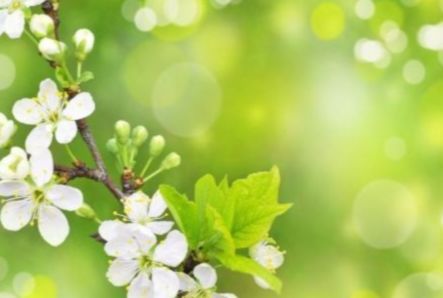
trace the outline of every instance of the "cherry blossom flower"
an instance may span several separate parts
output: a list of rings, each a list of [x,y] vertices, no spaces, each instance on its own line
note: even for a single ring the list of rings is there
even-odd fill
[[[178,273],[180,281],[180,291],[187,293],[182,298],[204,297],[213,298],[236,298],[237,296],[233,294],[229,293],[215,293],[215,288],[217,280],[217,274],[214,268],[210,265],[206,263],[203,263],[196,266],[193,270],[192,274],[195,278],[195,280],[187,274],[183,273]]]
[[[161,220],[167,208],[167,206],[161,194],[157,191],[151,200],[144,192],[139,191],[126,198],[124,202],[124,210],[130,221],[150,229],[154,234],[161,235],[165,234],[170,231],[174,223],[171,221],[163,221]]]
[[[0,181],[0,196],[5,197],[6,202],[1,211],[0,216],[0,220],[5,229],[12,231],[16,231],[20,230],[28,224],[37,221],[39,231],[44,240],[53,246],[57,246],[64,242],[69,233],[69,227],[67,219],[60,209],[68,211],[74,211],[81,207],[83,200],[83,194],[77,189],[69,186],[56,184],[52,181],[53,169],[53,161],[51,153],[47,150],[43,150],[36,154],[31,156],[29,160],[30,168],[30,175],[21,179],[21,175],[16,175],[16,179],[4,180]],[[19,152],[15,149],[18,158],[24,151]]]
[[[27,154],[24,150],[19,147],[12,147],[10,151],[9,155],[0,160],[0,179],[6,180],[25,179],[29,175],[30,171],[30,165],[28,159]]]
[[[81,93],[77,95],[69,101],[64,98],[63,93],[59,92],[55,83],[51,79],[46,79],[40,85],[40,90],[36,98],[25,98],[16,102],[13,108],[13,115],[19,122],[29,125],[36,125],[36,127],[31,131],[26,140],[26,149],[29,153],[38,152],[39,150],[49,148],[54,134],[57,141],[62,144],[70,143],[76,136],[78,129],[75,121],[85,118],[92,114],[95,109],[95,104],[90,94],[85,92]]]
[[[171,269],[180,265],[183,261],[187,253],[188,247],[185,237],[182,233],[176,230],[169,232],[163,241],[157,242],[156,236],[150,231],[136,224],[127,224],[117,221],[105,221],[100,225],[99,233],[107,242],[105,246],[105,251],[109,256],[116,257],[112,262],[106,276],[112,284],[119,287],[129,285],[127,298],[141,298],[145,297],[160,298],[173,298],[178,294],[180,281],[176,273]]]
[[[270,243],[266,240],[264,240],[251,247],[249,252],[252,259],[253,259],[258,263],[270,271],[273,272],[283,264],[284,260],[284,253],[279,250],[276,246]],[[258,277],[253,277],[257,285],[265,289],[270,289],[269,285],[262,279]]]
[[[21,37],[24,31],[25,27],[25,13],[24,11],[33,6],[41,5],[45,0],[0,0],[0,36],[4,33],[12,39],[16,39]]]
[[[8,120],[6,116],[4,114],[0,113],[0,148],[3,148],[9,145],[10,141],[12,137],[15,133],[17,128],[13,121],[12,120]]]

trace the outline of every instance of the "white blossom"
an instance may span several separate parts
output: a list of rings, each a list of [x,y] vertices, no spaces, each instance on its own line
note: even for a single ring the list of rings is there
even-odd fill
[[[173,221],[163,221],[161,220],[167,208],[167,206],[161,194],[157,191],[151,200],[144,192],[139,191],[124,199],[124,210],[130,222],[138,224],[151,230],[154,234],[161,235],[165,234],[170,231],[173,225]]]
[[[78,29],[74,35],[73,40],[77,50],[80,54],[85,55],[89,54],[93,49],[95,41],[95,37],[93,33],[88,29]]]
[[[4,114],[0,113],[0,148],[4,148],[5,147],[9,144],[12,137],[15,133],[17,128],[13,121],[12,120],[8,120],[6,116]]]
[[[39,38],[46,37],[53,33],[55,25],[53,19],[47,15],[43,14],[37,14],[32,16],[30,23],[30,28],[32,33]]]
[[[4,228],[11,231],[18,231],[28,224],[37,221],[39,231],[44,240],[53,246],[57,246],[64,242],[69,233],[69,227],[67,219],[60,209],[68,211],[74,211],[81,207],[83,202],[83,194],[77,189],[69,186],[57,184],[52,181],[53,169],[53,161],[51,153],[47,150],[43,150],[36,154],[31,156],[29,161],[30,165],[30,175],[22,179],[0,180],[0,196],[5,197],[6,202],[1,211],[0,216],[0,220]]]
[[[107,273],[107,277],[112,284],[119,287],[129,285],[127,298],[142,298],[146,297],[159,298],[173,298],[178,294],[180,281],[176,273],[172,270],[183,262],[187,253],[188,246],[184,235],[180,232],[176,230],[169,232],[163,241],[157,242],[156,236],[150,231],[135,224],[127,224],[117,221],[106,221],[101,224],[99,231],[100,235],[106,240],[105,250],[108,255],[117,258],[113,260]]]
[[[236,298],[237,296],[233,294],[229,293],[216,293],[215,290],[217,279],[217,274],[214,268],[210,265],[206,263],[203,263],[196,266],[193,270],[192,274],[195,279],[188,275],[184,273],[178,273],[179,278],[180,282],[180,291],[185,292],[184,298],[204,297],[219,298]]]
[[[254,260],[265,268],[274,273],[276,269],[277,269],[283,264],[284,260],[284,253],[280,251],[277,247],[268,241],[264,240],[251,247],[249,252],[252,259]],[[269,289],[270,288],[266,281],[258,277],[254,277],[255,282],[261,287],[265,289]]]
[[[0,36],[4,33],[12,39],[20,38],[24,32],[25,26],[25,10],[29,9],[30,7],[42,4],[46,0],[0,0]]]
[[[41,39],[39,43],[38,48],[40,52],[43,56],[45,58],[52,61],[61,61],[63,57],[66,50],[66,46],[63,42],[57,41],[57,40],[45,37],[45,38]]]
[[[0,160],[0,178],[3,180],[16,180],[25,179],[29,175],[30,171],[30,165],[28,159],[27,154],[24,150],[19,147],[13,147],[10,151],[9,155]]]
[[[54,134],[57,141],[62,144],[70,143],[76,136],[78,129],[75,121],[81,119],[85,118],[92,114],[95,108],[95,104],[90,93],[83,92],[77,95],[69,101],[63,96],[63,93],[59,92],[55,83],[51,80],[47,79],[40,84],[40,90],[36,98],[25,98],[16,102],[13,108],[14,117],[21,123],[35,126],[26,139],[26,150],[30,153],[37,152],[42,149],[49,148]]]

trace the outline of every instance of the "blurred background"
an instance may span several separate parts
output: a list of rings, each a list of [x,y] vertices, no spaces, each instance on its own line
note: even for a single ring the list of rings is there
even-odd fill
[[[93,93],[98,109],[89,121],[102,148],[113,132],[113,122],[122,119],[147,126],[152,134],[163,134],[167,139],[168,149],[179,152],[183,158],[182,167],[154,179],[146,189],[148,193],[154,192],[158,184],[167,183],[192,196],[194,181],[209,172],[220,179],[227,173],[232,180],[278,164],[282,173],[281,201],[294,203],[294,207],[276,222],[272,235],[287,253],[285,265],[277,272],[284,282],[282,298],[443,298],[443,240],[442,236],[443,192],[443,27],[443,0],[337,0],[331,1],[271,0],[149,0],[145,5],[136,0],[92,1],[85,0],[67,1],[61,0],[62,38],[69,41],[77,28],[88,27],[96,33],[97,45],[85,67],[95,73],[96,79],[83,87]],[[125,290],[113,287],[104,277],[109,262],[100,245],[87,237],[98,228],[94,223],[70,215],[71,235],[60,248],[53,249],[42,241],[34,226],[16,234],[0,229],[0,298],[63,298],[124,297]],[[8,115],[15,100],[36,94],[39,82],[53,74],[29,40],[10,41],[3,36],[0,40],[0,109]],[[250,277],[221,271],[220,289],[244,297],[265,298],[278,296],[255,286]],[[76,181],[85,191],[85,197],[102,218],[108,218],[120,207],[104,188],[88,181]],[[84,144],[77,139],[72,148],[78,155],[87,156]],[[69,159],[62,147],[56,147],[58,161],[68,163]],[[30,129],[21,126],[18,138],[20,145]],[[109,169],[116,173],[111,156],[105,154]]]

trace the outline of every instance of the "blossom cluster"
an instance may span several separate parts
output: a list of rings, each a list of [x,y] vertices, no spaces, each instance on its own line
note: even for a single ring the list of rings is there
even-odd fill
[[[160,135],[153,136],[149,142],[148,157],[140,172],[136,171],[139,155],[149,138],[149,132],[143,125],[132,128],[129,123],[123,120],[115,122],[115,135],[107,141],[106,148],[115,156],[122,182],[121,189],[113,184],[91,134],[82,135],[95,161],[96,168],[90,168],[71,151],[69,144],[83,131],[79,128],[95,110],[95,103],[91,93],[81,91],[81,84],[93,78],[92,73],[83,71],[83,64],[94,47],[95,35],[88,29],[77,30],[72,38],[75,50],[73,55],[77,64],[76,75],[72,75],[67,62],[68,45],[58,37],[56,18],[49,13],[33,14],[32,8],[44,4],[56,15],[59,3],[51,0],[0,0],[0,34],[15,40],[25,34],[34,42],[40,54],[55,69],[55,79],[46,79],[41,82],[36,96],[22,98],[13,103],[12,112],[16,122],[0,112],[0,149],[8,150],[8,154],[0,159],[0,195],[3,199],[0,214],[0,222],[7,231],[18,231],[29,225],[36,225],[43,239],[52,246],[59,246],[67,239],[70,229],[68,221],[63,211],[73,212],[80,217],[92,219],[99,223],[98,232],[99,238],[104,244],[104,251],[112,260],[106,275],[112,285],[119,287],[127,286],[127,298],[172,298],[176,297],[197,298],[236,298],[234,294],[218,293],[215,265],[224,265],[230,269],[251,274],[260,287],[279,291],[279,280],[272,275],[283,263],[284,255],[268,236],[269,229],[274,218],[290,208],[277,202],[278,170],[261,173],[264,179],[247,178],[246,184],[271,180],[276,185],[252,186],[258,188],[269,187],[269,198],[265,219],[257,218],[255,214],[249,214],[257,226],[256,230],[243,233],[248,239],[236,239],[220,214],[225,215],[225,210],[216,210],[228,195],[231,202],[238,197],[234,183],[231,195],[227,182],[218,186],[208,184],[205,195],[220,200],[206,206],[199,202],[198,211],[195,202],[185,201],[178,194],[169,193],[167,198],[160,189],[150,198],[142,189],[146,182],[162,172],[179,166],[182,158],[175,152],[168,153],[159,164],[157,169],[149,173],[150,167],[165,149],[165,139]],[[71,179],[85,177],[105,184],[122,204],[123,214],[115,213],[115,218],[102,221],[87,203],[80,189],[67,185]],[[51,150],[54,138],[57,143],[64,145],[73,163],[73,167],[61,171],[54,160]],[[13,138],[17,130],[17,122],[31,127],[22,147],[14,143]],[[179,211],[186,207],[190,213],[185,215],[189,222],[199,220],[199,224],[193,224],[192,228],[185,227]],[[249,247],[249,257],[238,256],[236,250]],[[246,269],[234,262],[239,259],[245,260],[253,270]],[[228,243],[225,249],[219,250],[217,240]],[[258,195],[249,201],[254,202],[261,199]],[[235,211],[233,207],[227,211],[232,212],[231,222]],[[247,211],[254,212],[246,206]]]

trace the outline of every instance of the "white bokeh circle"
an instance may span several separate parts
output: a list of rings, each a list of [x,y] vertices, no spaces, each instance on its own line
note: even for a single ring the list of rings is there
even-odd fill
[[[443,298],[443,278],[440,274],[434,273],[417,273],[408,276],[399,283],[395,289],[394,294],[392,298]]]
[[[14,81],[15,79],[16,74],[16,70],[14,62],[7,56],[3,54],[0,54],[0,90],[4,90],[10,87]]]

